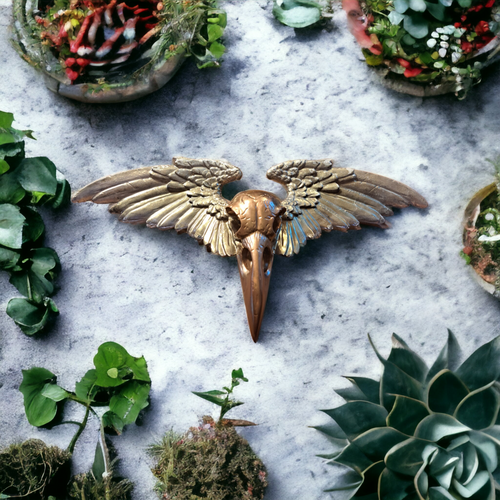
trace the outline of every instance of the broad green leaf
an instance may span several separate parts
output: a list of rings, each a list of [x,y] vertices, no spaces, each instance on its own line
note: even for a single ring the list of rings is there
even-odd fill
[[[112,411],[107,411],[102,417],[102,423],[105,428],[107,432],[116,433],[114,434],[120,435],[122,432],[125,424],[121,418]]]
[[[0,175],[4,174],[6,172],[10,169],[10,165],[5,161],[6,160],[0,159]]]
[[[394,446],[408,439],[408,436],[394,429],[386,427],[384,427],[370,429],[353,440],[353,444],[357,446],[369,459],[375,462],[383,460],[388,451]]]
[[[475,447],[478,453],[481,457],[488,471],[492,473],[496,470],[499,464],[500,450],[500,444],[497,440],[482,432],[472,431],[469,433],[470,441]]]
[[[56,402],[58,402],[68,398],[70,394],[65,390],[59,386],[52,383],[48,383],[44,385],[41,395]]]
[[[380,404],[380,382],[368,378],[360,377],[344,377],[348,380],[355,386],[355,390],[360,392],[353,393],[349,393],[353,395],[358,394],[365,396],[361,399],[369,401],[375,404]],[[347,390],[335,391],[344,398],[344,395],[340,392],[342,391],[345,395],[350,394],[345,391]]]
[[[413,351],[409,347],[398,335],[393,334],[392,339],[393,347],[387,360],[391,362],[407,374],[420,382],[423,382],[428,371],[428,369],[424,361]]]
[[[433,477],[442,487],[449,489],[455,470],[460,465],[460,458],[440,449],[432,456],[428,471],[429,475]]]
[[[336,422],[332,421],[327,424],[318,426],[311,426],[315,429],[324,434],[330,438],[332,438],[337,441],[343,441],[347,440],[347,436],[338,425]]]
[[[472,480],[477,471],[479,467],[479,457],[476,449],[473,444],[469,441],[456,450],[461,453],[462,462],[463,466],[462,469],[461,474],[457,475],[456,479],[462,484],[466,484]],[[450,485],[442,485],[444,487],[449,487]],[[451,477],[450,479],[450,484],[451,484]]]
[[[0,247],[0,269],[6,270],[11,269],[16,266],[18,262],[20,257],[19,253],[9,249]]]
[[[470,7],[472,4],[472,0],[458,0],[458,4],[463,8],[470,8]]]
[[[346,434],[351,439],[375,427],[385,427],[386,423],[387,411],[382,406],[364,401],[357,401],[353,402],[349,402],[342,406],[329,410],[321,410],[335,420],[340,427]]]
[[[45,228],[44,223],[40,215],[37,211],[32,209],[28,207],[22,207],[22,214],[26,220],[23,229],[23,244],[29,241],[35,242],[43,235]]]
[[[407,479],[394,473],[386,468],[380,476],[379,491],[379,497],[384,500],[406,500],[415,490],[412,480]]]
[[[0,128],[8,129],[12,126],[14,119],[14,115],[11,113],[0,111]]]
[[[448,337],[447,341],[445,345],[440,352],[439,356],[431,367],[427,375],[425,383],[427,384],[441,371],[449,368],[449,362],[450,350],[456,342],[455,338],[451,330],[448,330]],[[423,61],[427,64],[430,64],[432,61],[432,57],[427,62]]]
[[[248,379],[244,376],[242,368],[238,368],[240,369],[232,370],[232,376],[231,374],[232,379],[236,379],[243,380],[243,381],[248,382]]]
[[[21,213],[19,207],[9,204],[0,204],[0,244],[6,247],[14,249],[21,249],[23,238],[23,227],[25,218]]]
[[[451,436],[470,430],[469,427],[463,425],[451,416],[437,413],[429,416],[420,422],[415,431],[415,437],[434,442],[436,442],[445,437]]]
[[[372,461],[367,458],[361,451],[358,447],[350,443],[336,458],[331,461],[332,463],[344,465],[352,469],[360,474],[366,469],[372,465]]]
[[[217,24],[208,24],[207,29],[208,35],[208,39],[209,43],[214,42],[220,38],[221,38],[224,32],[224,28]]]
[[[398,12],[400,14],[404,14],[408,9],[409,8],[409,4],[408,0],[394,0],[394,7],[397,13]]]
[[[405,17],[405,15],[403,14],[398,13],[396,10],[389,12],[388,18],[392,25],[399,25],[401,22]]]
[[[57,190],[56,167],[48,158],[42,157],[24,158],[16,171],[17,178],[22,187],[27,191],[32,192],[38,192],[50,195],[55,195]]]
[[[433,487],[429,488],[429,500],[456,500],[456,498],[450,494],[447,490],[440,486],[438,487]]]
[[[405,16],[403,25],[405,30],[412,36],[416,39],[421,39],[427,36],[429,32],[429,23],[422,14],[414,14]]]
[[[24,141],[20,141],[22,142],[4,144],[0,144],[0,159],[4,159],[4,158],[8,157],[12,159],[22,159],[24,156]]]
[[[495,424],[499,412],[500,400],[497,390],[492,385],[496,382],[492,382],[486,386],[470,393],[461,401],[457,408],[454,416],[462,423],[475,430],[485,429]]]
[[[51,372],[43,368],[35,367],[28,370],[22,370],[23,376],[23,380],[19,388],[24,397],[24,405],[27,418],[30,424],[39,427],[50,423],[56,415],[57,411],[57,403],[51,399],[44,397],[42,393],[47,384],[55,384],[56,380],[56,376]]]
[[[440,3],[435,4],[430,2],[424,2],[427,7],[428,12],[434,17],[440,21],[444,22],[446,18],[446,7]]]
[[[148,406],[148,400],[150,389],[150,384],[143,383],[136,381],[132,381],[123,386],[118,394],[112,397],[109,406],[111,411],[117,415],[122,420],[125,425],[135,422],[141,410]]]
[[[469,393],[468,389],[458,377],[452,372],[448,370],[443,370],[437,374],[429,383],[427,400],[429,408],[434,412],[453,415],[458,405]]]
[[[26,193],[18,181],[15,172],[9,172],[0,176],[0,203],[9,203],[14,205],[23,199]]]
[[[93,389],[97,380],[97,370],[93,369],[88,370],[81,380],[75,384],[75,393],[78,398],[82,400],[87,401],[92,400],[95,392]]]
[[[63,180],[58,180],[57,189],[56,193],[53,199],[49,201],[49,204],[55,209],[61,208],[69,205],[71,196],[71,190],[69,182],[65,179],[61,179]]]
[[[129,354],[123,347],[116,343],[112,342],[107,342],[98,347],[98,352],[94,358],[94,362],[97,372],[97,378],[96,385],[103,387],[116,387],[124,383],[128,380],[132,379],[150,382],[146,361],[143,357],[139,358],[135,358]],[[111,377],[108,373],[109,369],[117,368],[118,372],[117,377]]]
[[[438,449],[436,445],[420,439],[411,438],[394,446],[387,454],[385,458],[386,465],[391,471],[411,476],[415,476],[426,459]]]
[[[425,12],[426,8],[426,4],[424,0],[409,0],[409,7],[413,10],[417,12]]]
[[[387,418],[387,425],[397,430],[410,436],[412,436],[419,422],[430,414],[426,406],[420,401],[402,396],[397,396],[396,400],[392,409]]]
[[[280,4],[275,0],[273,7],[273,14],[281,23],[294,28],[303,28],[317,23],[321,18],[321,6],[315,2],[306,2],[298,0],[285,0]]]
[[[21,298],[14,298],[9,301],[6,312],[16,323],[26,335],[30,336],[42,331],[59,312],[54,302],[50,299],[38,304],[31,302],[27,299]]]
[[[474,352],[460,367],[456,372],[457,376],[468,386],[470,390],[475,390],[485,386],[491,382],[500,378],[500,335],[490,342],[483,345]]]
[[[226,47],[220,43],[218,42],[214,42],[210,45],[209,49],[211,53],[216,59],[220,59],[226,51]]]
[[[380,476],[385,469],[385,464],[382,460],[373,464],[369,467],[363,471],[362,475],[364,480],[363,483],[359,489],[356,494],[356,499],[363,500],[378,500],[378,487]]]

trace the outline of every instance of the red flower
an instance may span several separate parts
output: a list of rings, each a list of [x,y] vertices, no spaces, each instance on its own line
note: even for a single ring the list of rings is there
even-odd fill
[[[407,78],[411,78],[419,75],[424,70],[421,68],[409,68],[405,70],[404,75]]]
[[[76,62],[75,58],[69,57],[65,60],[66,67],[69,67],[74,66]]]
[[[466,54],[471,53],[473,50],[473,45],[469,42],[463,40],[461,43],[461,47],[463,52]]]
[[[490,0],[486,3],[485,7],[488,8],[492,8],[496,0]]]
[[[489,24],[487,21],[483,20],[477,24],[475,30],[478,36],[479,35],[483,35],[489,32]]]
[[[411,64],[410,62],[406,60],[401,58],[398,58],[396,59],[399,64],[405,68],[409,69],[410,67],[411,69]]]
[[[66,68],[65,73],[66,71],[66,74],[71,81],[72,82],[78,78],[79,74],[79,73],[69,68]]]

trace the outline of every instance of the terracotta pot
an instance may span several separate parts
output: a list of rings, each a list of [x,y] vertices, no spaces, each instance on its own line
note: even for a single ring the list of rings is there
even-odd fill
[[[470,235],[470,231],[476,227],[476,222],[481,210],[481,204],[486,198],[497,190],[497,183],[493,183],[478,191],[469,202],[464,213],[463,225],[464,229],[463,234],[463,241],[464,247],[470,246],[471,242]],[[474,267],[470,266],[473,271],[473,275],[478,283],[489,293],[493,295],[497,298],[500,298],[500,290],[497,290],[494,284],[488,282],[481,276],[478,273]]]

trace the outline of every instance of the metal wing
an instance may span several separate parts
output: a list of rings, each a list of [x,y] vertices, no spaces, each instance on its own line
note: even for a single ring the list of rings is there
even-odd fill
[[[385,228],[391,227],[384,217],[394,215],[390,207],[402,208],[411,205],[421,208],[427,207],[427,201],[415,191],[400,182],[375,174],[358,170],[333,167],[333,160],[302,160],[288,161],[272,167],[267,173],[268,178],[285,186],[288,194],[281,204],[286,208],[277,242],[276,253],[287,256],[298,253],[301,246],[305,245],[307,239],[315,239],[321,236],[322,231],[360,229],[360,224],[370,225]]]
[[[221,186],[242,178],[242,172],[236,167],[223,160],[191,159],[176,156],[173,160],[173,165],[163,165],[141,168],[123,172],[100,179],[79,190],[72,198],[73,202],[91,201],[101,204],[109,204],[108,211],[118,215],[120,221],[133,224],[145,224],[151,228],[157,228],[161,230],[174,229],[179,233],[187,233],[200,243],[206,245],[208,250],[222,256],[234,256],[237,252],[237,246],[226,210],[228,202],[222,195]]]

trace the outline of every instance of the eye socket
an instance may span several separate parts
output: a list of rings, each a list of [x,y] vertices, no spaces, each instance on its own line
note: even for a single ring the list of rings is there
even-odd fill
[[[252,260],[251,253],[248,248],[244,247],[242,251],[242,261],[244,266],[247,271],[251,271],[252,269]]]
[[[264,250],[263,255],[263,268],[265,273],[267,273],[270,267],[272,260],[272,252],[270,248],[268,247],[267,246]]]

